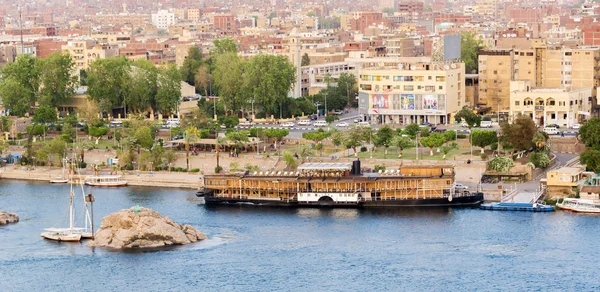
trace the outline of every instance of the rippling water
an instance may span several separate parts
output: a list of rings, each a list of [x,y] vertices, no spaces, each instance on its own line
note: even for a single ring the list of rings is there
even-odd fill
[[[210,239],[200,243],[152,252],[124,252],[100,248],[92,249],[80,244],[47,242],[38,237],[43,228],[67,225],[68,187],[28,182],[0,181],[0,209],[19,213],[20,223],[0,227],[0,291],[108,290],[243,291],[398,291],[433,290],[452,291],[501,290],[524,291],[528,290],[595,291],[600,290],[596,252],[600,237],[600,217],[557,212],[547,214],[480,211],[476,209],[387,210],[296,209],[249,207],[205,207],[192,191],[145,188],[94,189],[96,226],[109,213],[138,204],[155,210],[179,223],[191,224],[207,234]]]

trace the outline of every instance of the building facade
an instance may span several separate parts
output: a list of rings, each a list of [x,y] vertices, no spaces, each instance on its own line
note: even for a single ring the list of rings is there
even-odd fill
[[[152,21],[152,25],[159,29],[167,29],[171,24],[172,26],[175,22],[175,14],[166,10],[160,10],[156,13],[153,13],[151,16]]]
[[[359,69],[359,113],[363,114],[374,123],[393,124],[407,124],[428,122],[432,124],[448,124],[454,122],[453,115],[465,105],[465,91],[464,84],[465,80],[464,63],[440,64],[430,63],[402,63],[394,64],[390,57],[390,63],[380,62],[372,67],[365,66]]]

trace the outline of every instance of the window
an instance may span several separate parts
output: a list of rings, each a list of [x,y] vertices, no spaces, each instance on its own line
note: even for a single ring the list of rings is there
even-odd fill
[[[556,118],[556,114],[552,113],[551,115],[551,119],[555,119]]]
[[[428,80],[432,80],[432,76],[428,76]]]
[[[565,52],[565,56],[572,56],[572,52]]]
[[[412,91],[414,90],[414,86],[410,85],[405,85],[403,89],[406,91]]]
[[[444,82],[445,80],[445,76],[436,76],[436,81],[439,82]]]
[[[426,91],[430,91],[434,92],[435,90],[435,86],[425,86],[424,89]]]
[[[424,81],[424,76],[416,76],[414,77],[415,81],[419,81],[420,82]]]
[[[520,102],[519,101],[515,101],[515,106],[519,106],[520,104]]]
[[[394,76],[393,79],[393,81],[402,81],[403,77],[401,76]]]
[[[567,119],[567,114],[563,114],[563,119]]]
[[[526,55],[529,56],[533,56],[533,52],[527,52]]]
[[[381,81],[381,76],[375,76],[376,80],[377,81]]]
[[[404,76],[404,81],[413,81],[413,76]]]
[[[439,90],[443,90],[443,86],[439,86]]]
[[[494,69],[493,74],[498,74],[497,70],[495,70]]]

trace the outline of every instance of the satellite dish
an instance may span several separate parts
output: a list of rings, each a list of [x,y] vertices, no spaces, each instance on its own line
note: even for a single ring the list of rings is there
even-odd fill
[[[510,35],[513,37],[517,37],[517,34],[512,33],[514,34]]]
[[[416,70],[416,66],[412,66],[411,64],[410,69],[412,70]]]
[[[450,66],[452,69],[456,69],[457,68],[456,64],[451,64]]]
[[[530,36],[530,34],[528,33],[525,35],[528,39]]]
[[[404,65],[402,64],[398,64],[397,66],[399,70],[402,70],[404,67]]]
[[[252,50],[256,49],[255,48],[254,45],[251,45],[249,48]]]
[[[384,67],[385,63],[381,61],[381,62],[378,63],[379,68],[380,67]]]
[[[447,70],[451,68],[447,65],[444,65],[444,69]]]

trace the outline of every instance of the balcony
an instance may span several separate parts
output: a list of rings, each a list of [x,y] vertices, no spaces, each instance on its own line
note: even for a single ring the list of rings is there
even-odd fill
[[[544,111],[544,106],[542,105],[536,105],[535,108],[536,111]]]

